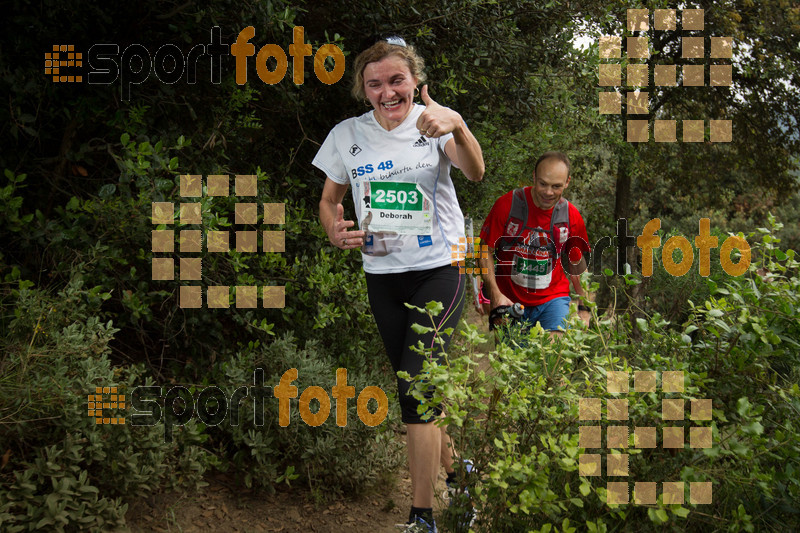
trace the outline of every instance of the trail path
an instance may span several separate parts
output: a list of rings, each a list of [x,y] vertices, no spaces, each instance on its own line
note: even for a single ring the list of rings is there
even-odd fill
[[[207,476],[208,486],[196,494],[179,493],[163,494],[135,501],[130,507],[126,516],[128,524],[120,533],[180,532],[187,533],[214,532],[249,533],[342,533],[398,533],[393,524],[405,522],[411,503],[411,482],[405,465],[396,473],[395,484],[375,487],[361,496],[319,504],[314,502],[308,489],[297,485],[270,495],[249,490],[224,475]],[[479,325],[484,333],[488,330],[485,318],[479,316],[470,304],[462,316],[469,322]],[[438,478],[436,494],[441,495],[446,489],[443,472]],[[437,514],[443,503],[438,500],[433,511]],[[396,437],[404,440],[403,434]]]
[[[375,490],[359,498],[341,500],[316,506],[311,500],[309,491],[300,488],[271,495],[257,495],[218,477],[210,477],[209,486],[196,495],[172,494],[162,495],[137,502],[128,510],[128,532],[133,533],[156,532],[218,532],[267,533],[271,532],[294,533],[306,532],[325,533],[398,533],[393,525],[405,521],[411,501],[411,483],[409,478],[399,477],[395,486]],[[444,491],[443,478],[438,481]]]

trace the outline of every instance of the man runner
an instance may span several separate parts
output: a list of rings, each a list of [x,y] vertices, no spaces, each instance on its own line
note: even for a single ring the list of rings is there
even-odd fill
[[[520,303],[525,306],[523,319],[532,325],[539,322],[544,329],[554,332],[566,327],[566,319],[569,309],[570,297],[568,276],[577,295],[582,298],[586,296],[580,283],[580,274],[588,269],[582,251],[589,251],[588,238],[583,218],[577,208],[561,196],[571,181],[569,157],[560,152],[546,152],[537,160],[533,174],[533,185],[509,192],[496,201],[485,221],[480,234],[481,241],[489,246],[489,257],[480,259],[478,264],[488,272],[484,276],[484,292],[491,302],[490,309]],[[578,307],[581,319],[588,325],[591,316],[588,308],[581,303]],[[495,257],[498,265],[495,271]]]

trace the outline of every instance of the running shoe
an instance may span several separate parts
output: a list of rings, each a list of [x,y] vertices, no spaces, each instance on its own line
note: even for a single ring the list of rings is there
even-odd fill
[[[417,517],[413,523],[397,524],[395,527],[402,530],[403,533],[438,533],[435,522],[434,520],[432,525],[423,519],[424,518]]]
[[[451,482],[447,482],[447,490],[443,497],[449,500],[449,507],[457,506],[468,506],[468,510],[464,511],[462,515],[457,518],[457,525],[459,529],[465,530],[474,524],[476,517],[475,511],[470,501],[469,492],[467,487],[459,487],[456,481]],[[464,458],[463,463],[467,474],[471,473],[474,468],[473,461]]]

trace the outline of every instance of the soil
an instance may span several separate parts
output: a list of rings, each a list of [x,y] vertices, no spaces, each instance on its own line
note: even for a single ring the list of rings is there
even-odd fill
[[[403,466],[396,472],[393,483],[375,487],[361,496],[319,504],[313,501],[310,490],[297,486],[270,495],[247,489],[225,475],[211,475],[206,478],[208,485],[200,492],[193,494],[180,492],[156,495],[133,502],[126,515],[127,526],[120,533],[178,532],[193,533],[203,532],[280,533],[398,533],[395,525],[406,522],[411,504],[411,482],[407,467]],[[462,315],[470,323],[477,324],[485,334],[488,330],[485,317],[480,317],[473,307],[469,306]],[[443,469],[438,480],[435,494],[440,495],[446,490]],[[438,497],[433,509],[436,516],[446,503]]]
[[[138,501],[130,507],[127,515],[128,527],[125,531],[132,533],[157,532],[200,532],[217,531],[251,533],[281,532],[286,533],[314,532],[319,533],[398,533],[395,524],[405,523],[411,503],[411,482],[404,468],[394,486],[384,486],[358,498],[335,501],[320,505],[311,501],[310,492],[299,489],[268,495],[256,494],[219,477],[208,478],[209,486],[196,495],[173,493]],[[437,486],[439,495],[445,489],[444,478],[440,477]],[[435,511],[443,505],[438,501]]]

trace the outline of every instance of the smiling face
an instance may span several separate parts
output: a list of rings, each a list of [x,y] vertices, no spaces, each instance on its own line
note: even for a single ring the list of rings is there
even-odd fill
[[[544,210],[549,210],[559,201],[570,180],[569,171],[565,163],[555,158],[548,158],[540,162],[534,173],[534,183],[532,191],[532,197],[536,206]]]
[[[367,98],[375,110],[375,116],[379,123],[387,130],[391,130],[402,123],[413,107],[413,99],[417,81],[413,76],[405,60],[397,55],[389,55],[379,61],[368,63],[363,70],[364,90]]]

